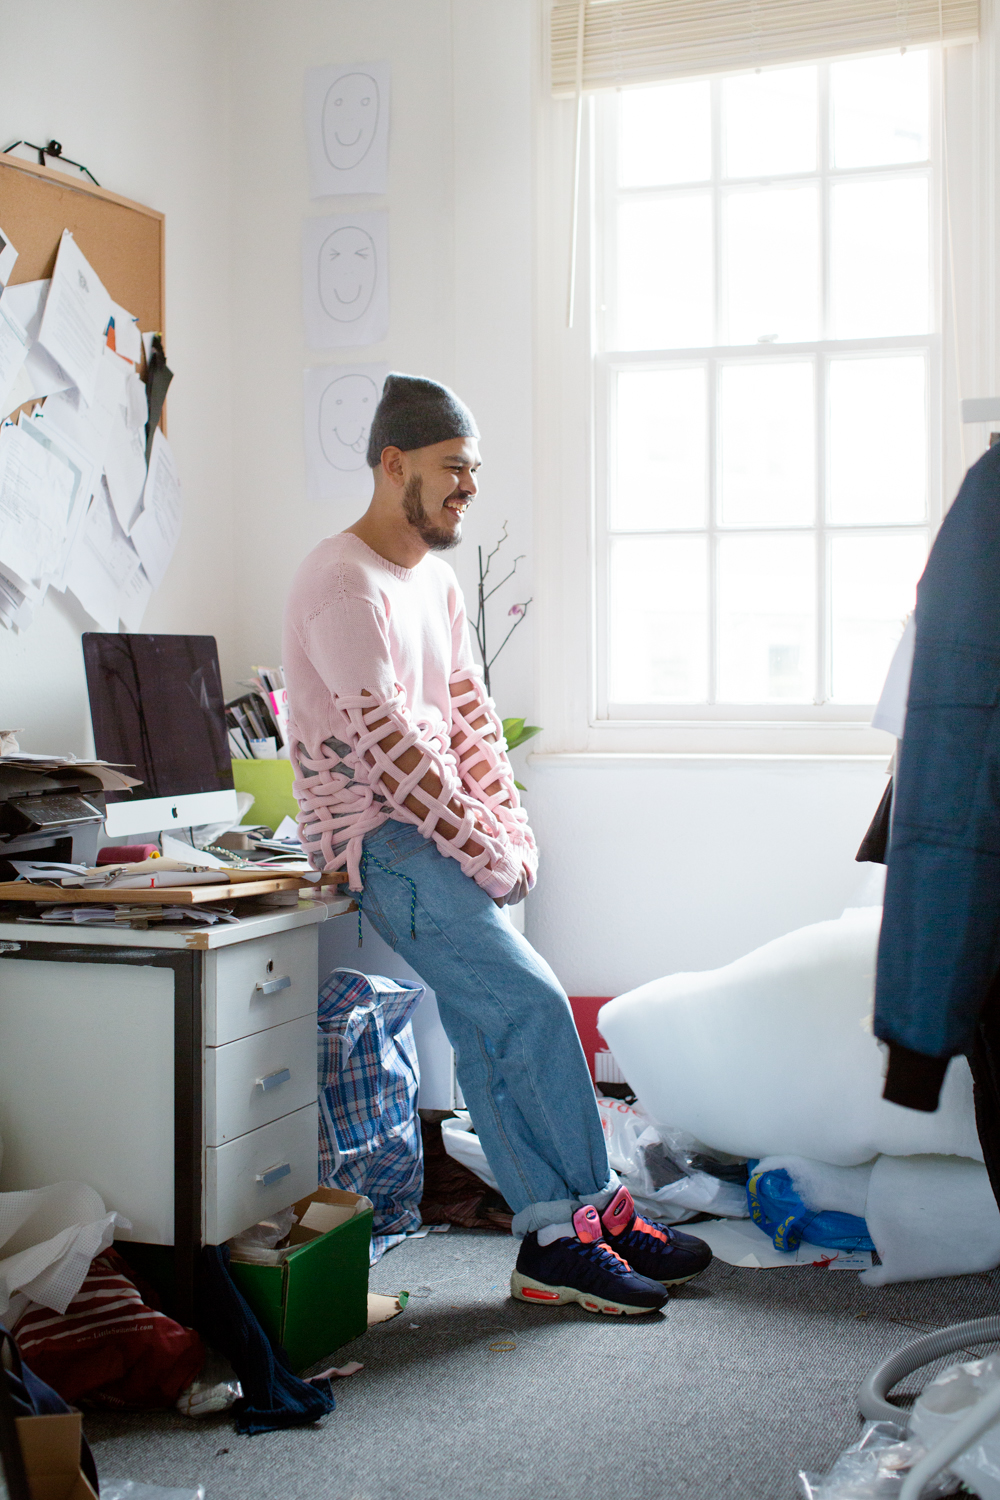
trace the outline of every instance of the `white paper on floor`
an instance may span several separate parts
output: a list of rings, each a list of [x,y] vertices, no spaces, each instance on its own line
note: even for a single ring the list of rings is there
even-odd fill
[[[982,1161],[973,1112],[971,1077],[965,1058],[951,1060],[938,1111],[934,1115],[900,1108],[881,1099],[884,1060],[871,1029],[876,951],[881,910],[874,907],[847,910],[839,920],[818,923],[782,937],[721,969],[660,978],[610,1002],[600,1012],[598,1026],[644,1108],[658,1126],[685,1129],[713,1148],[752,1158],[788,1153],[850,1167],[880,1155],[947,1154]]]
[[[871,1252],[850,1252],[830,1250],[802,1242],[794,1252],[780,1252],[775,1249],[770,1237],[749,1220],[722,1219],[696,1223],[688,1231],[709,1244],[714,1257],[734,1266],[756,1269],[818,1265],[827,1269],[870,1270],[872,1262]]]

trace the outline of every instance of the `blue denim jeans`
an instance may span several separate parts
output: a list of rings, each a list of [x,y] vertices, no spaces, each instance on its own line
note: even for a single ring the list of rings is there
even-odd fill
[[[412,826],[391,819],[364,840],[362,909],[377,933],[405,959],[436,993],[441,1021],[456,1054],[457,1074],[473,1123],[502,1194],[514,1212],[515,1236],[567,1221],[582,1202],[606,1203],[619,1183],[609,1164],[592,1082],[566,997],[550,968],[475,882],[463,874],[457,861],[444,856]]]

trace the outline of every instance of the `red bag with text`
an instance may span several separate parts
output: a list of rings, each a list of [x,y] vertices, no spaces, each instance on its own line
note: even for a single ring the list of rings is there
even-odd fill
[[[151,1409],[172,1407],[183,1390],[198,1376],[205,1358],[201,1337],[147,1304],[131,1278],[131,1268],[110,1248],[94,1259],[79,1292],[63,1314],[32,1304],[12,1329],[18,1349],[34,1371],[68,1402],[120,1409]]]

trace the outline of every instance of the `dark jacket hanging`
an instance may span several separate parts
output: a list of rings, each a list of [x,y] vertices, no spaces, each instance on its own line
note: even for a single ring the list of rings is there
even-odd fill
[[[1000,449],[997,445],[970,469],[939,533],[917,591],[916,644],[904,732],[895,783],[893,825],[877,971],[875,1034],[891,1045],[885,1098],[911,1107],[934,1110],[949,1058],[973,1051],[980,1014],[1000,965]]]

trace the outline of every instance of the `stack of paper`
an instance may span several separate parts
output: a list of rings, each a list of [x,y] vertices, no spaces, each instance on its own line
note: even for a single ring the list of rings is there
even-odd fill
[[[138,780],[123,773],[121,769],[103,760],[81,760],[72,755],[50,755],[17,751],[12,753],[0,755],[0,765],[39,771],[70,769],[86,773],[100,781],[104,790],[122,791],[141,784]]]
[[[136,319],[114,302],[68,230],[63,232],[52,279],[5,286],[0,297],[0,420],[32,401],[44,403],[0,425],[0,621],[12,630],[25,630],[49,587],[71,590],[102,630],[138,629],[153,589],[163,580],[180,531],[180,485],[170,446],[157,427],[147,473],[147,395],[135,366],[144,355]]]

